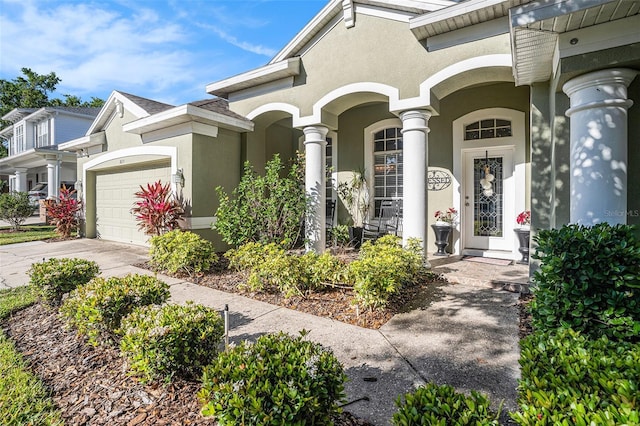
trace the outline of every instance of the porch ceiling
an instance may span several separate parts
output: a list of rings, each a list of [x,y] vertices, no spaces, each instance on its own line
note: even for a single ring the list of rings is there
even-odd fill
[[[0,159],[0,174],[14,174],[16,168],[26,168],[28,169],[37,167],[46,166],[46,158],[58,158],[64,162],[75,162],[77,157],[75,153],[60,151],[56,149],[44,148],[38,148],[34,149],[31,149],[16,155]]]
[[[530,3],[512,9],[510,13],[512,40],[512,52],[514,59],[514,74],[517,85],[526,85],[536,82],[549,80],[552,74],[554,57],[561,34],[594,26],[604,24],[638,15],[640,11],[640,0],[557,0],[541,3]]]

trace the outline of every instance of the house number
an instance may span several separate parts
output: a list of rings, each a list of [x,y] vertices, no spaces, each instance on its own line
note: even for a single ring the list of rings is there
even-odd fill
[[[439,170],[429,171],[428,170],[427,179],[428,190],[433,191],[439,191],[448,188],[451,184],[451,176],[447,173],[443,171]]]

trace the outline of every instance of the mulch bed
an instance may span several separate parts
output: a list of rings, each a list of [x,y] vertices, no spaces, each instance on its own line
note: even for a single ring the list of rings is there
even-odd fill
[[[39,303],[16,313],[1,325],[14,342],[34,373],[39,376],[50,390],[54,401],[66,424],[125,426],[148,425],[195,425],[216,424],[213,420],[201,416],[198,398],[199,382],[176,379],[170,384],[143,385],[127,374],[127,365],[115,347],[92,347],[66,327],[55,311]],[[321,292],[285,299],[276,293],[247,293],[240,287],[245,278],[243,274],[227,270],[223,259],[213,272],[195,277],[181,276],[180,278],[205,286],[228,292],[239,293],[259,300],[364,327],[378,329],[396,313],[412,309],[411,303],[431,286],[443,281],[442,277],[428,275],[393,298],[389,304],[392,308],[375,311],[356,309],[352,290],[331,287]],[[522,296],[520,300],[520,334],[522,338],[531,331],[530,320],[525,307],[531,296]],[[346,411],[334,420],[337,426],[372,426],[367,420],[359,419]]]
[[[416,300],[421,300],[420,295],[427,292],[430,286],[439,283],[447,282],[443,276],[432,273],[425,273],[415,283],[403,287],[402,291],[392,296],[386,308],[375,310],[358,306],[353,290],[344,286],[334,287],[327,285],[323,290],[310,292],[302,296],[293,296],[287,299],[275,289],[268,289],[263,292],[254,292],[242,287],[248,276],[244,273],[228,269],[228,260],[220,253],[219,260],[210,272],[193,276],[179,273],[172,276],[189,282],[225,292],[238,294],[274,305],[280,306],[366,328],[378,329],[390,320],[395,314],[408,311],[416,307],[411,304]],[[357,252],[345,252],[337,255],[347,262],[356,258]],[[136,266],[154,271],[154,267],[148,263],[143,263]]]

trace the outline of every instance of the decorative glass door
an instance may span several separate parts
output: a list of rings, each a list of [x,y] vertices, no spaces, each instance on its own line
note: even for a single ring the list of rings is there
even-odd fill
[[[463,198],[463,214],[465,248],[488,250],[511,250],[513,242],[505,218],[512,218],[513,200],[514,196],[513,191],[512,152],[508,150],[496,149],[465,152],[465,182]]]

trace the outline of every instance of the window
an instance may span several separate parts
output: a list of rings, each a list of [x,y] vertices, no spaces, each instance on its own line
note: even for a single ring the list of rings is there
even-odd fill
[[[15,127],[15,152],[16,154],[25,151],[26,149],[24,134],[24,125],[20,125]]]
[[[379,217],[380,210],[380,206],[383,200],[396,199],[401,199],[403,194],[403,144],[401,128],[397,127],[392,127],[374,133],[373,142],[373,153],[374,197],[375,217]]]
[[[511,121],[500,119],[484,119],[465,126],[465,134],[464,139],[467,140],[488,139],[495,138],[508,137],[512,136]]]
[[[333,173],[334,169],[333,164],[333,140],[330,136],[326,138],[327,144],[325,149],[326,155],[326,161],[325,165],[326,175],[326,200],[332,200],[334,196],[333,195],[334,186],[333,181]]]
[[[44,147],[49,146],[49,120],[44,120],[34,125],[34,131],[35,147]]]

